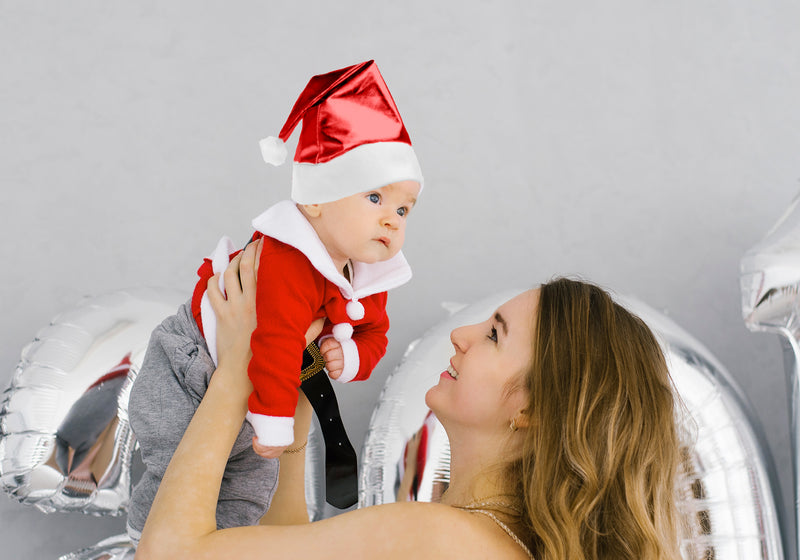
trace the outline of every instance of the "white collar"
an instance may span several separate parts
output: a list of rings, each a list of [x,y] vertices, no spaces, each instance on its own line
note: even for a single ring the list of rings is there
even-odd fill
[[[410,267],[401,251],[388,260],[370,264],[356,261],[353,262],[353,280],[352,285],[338,270],[316,232],[294,202],[287,199],[274,205],[252,220],[252,226],[263,234],[294,247],[303,253],[320,273],[339,288],[345,298],[353,300],[392,289],[409,281],[412,275]]]

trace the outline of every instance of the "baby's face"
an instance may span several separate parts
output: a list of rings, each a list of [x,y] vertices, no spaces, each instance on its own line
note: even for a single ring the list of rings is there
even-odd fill
[[[420,184],[415,181],[402,181],[320,205],[321,211],[315,228],[335,263],[348,259],[368,263],[372,263],[387,260],[395,256],[403,246],[406,226],[409,214],[415,203],[420,191]]]

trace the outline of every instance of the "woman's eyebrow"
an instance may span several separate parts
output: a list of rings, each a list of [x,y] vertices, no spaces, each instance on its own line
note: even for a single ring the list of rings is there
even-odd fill
[[[501,316],[499,312],[496,312],[494,316],[495,321],[499,323],[501,325],[504,335],[507,336],[508,334],[508,325],[504,318]]]

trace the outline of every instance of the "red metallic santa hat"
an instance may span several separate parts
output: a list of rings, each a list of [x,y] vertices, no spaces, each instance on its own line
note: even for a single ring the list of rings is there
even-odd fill
[[[292,200],[302,204],[326,203],[402,180],[413,180],[423,184],[421,170],[409,137],[394,101],[374,61],[370,60],[359,64],[313,77],[298,98],[277,138],[271,137],[261,140],[260,147],[265,161],[273,165],[281,165],[286,159],[287,152],[285,143],[301,119],[302,127],[294,158],[292,184]]]

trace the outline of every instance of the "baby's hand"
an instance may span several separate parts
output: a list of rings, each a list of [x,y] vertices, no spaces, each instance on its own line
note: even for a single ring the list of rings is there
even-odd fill
[[[331,379],[338,379],[342,374],[344,366],[344,360],[343,351],[341,345],[336,339],[331,337],[323,340],[319,346],[320,352],[325,360],[328,374]]]
[[[267,458],[276,458],[280,456],[288,446],[266,446],[259,444],[257,439],[255,436],[253,439],[253,448],[256,454],[262,457]]]

